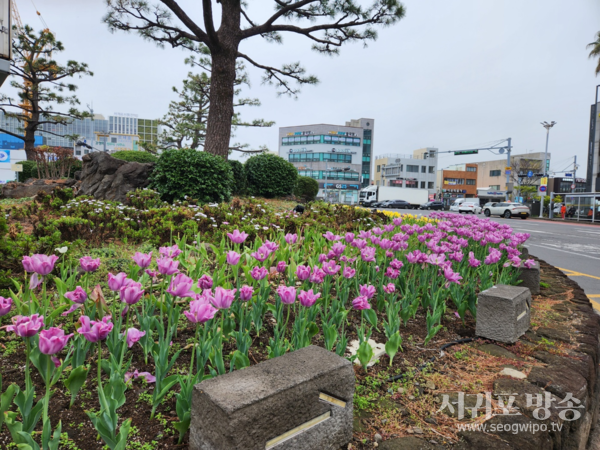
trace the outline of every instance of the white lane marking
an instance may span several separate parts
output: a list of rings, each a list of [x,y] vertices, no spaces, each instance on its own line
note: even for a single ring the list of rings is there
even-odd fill
[[[587,231],[577,230],[582,233],[591,234],[600,235],[600,232],[591,231]]]
[[[600,258],[587,255],[581,253],[577,253],[572,251],[568,251],[542,245],[534,244],[527,244],[527,246],[533,246],[547,249],[548,250],[556,251],[565,253],[569,254],[573,256],[579,256],[588,258],[596,260],[600,260]]]
[[[548,232],[536,230],[522,229],[517,230],[520,232],[524,231],[527,232],[541,233],[546,234],[556,234],[554,233]]]

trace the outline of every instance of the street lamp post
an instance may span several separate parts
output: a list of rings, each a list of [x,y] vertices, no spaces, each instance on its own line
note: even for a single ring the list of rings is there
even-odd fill
[[[547,130],[546,144],[545,148],[544,169],[543,167],[544,178],[548,178],[548,156],[547,158],[548,153],[549,131],[556,124],[555,120],[549,123],[544,121],[545,122],[541,122],[542,126]],[[540,212],[539,218],[543,217],[544,204],[546,191],[542,191],[541,199]]]

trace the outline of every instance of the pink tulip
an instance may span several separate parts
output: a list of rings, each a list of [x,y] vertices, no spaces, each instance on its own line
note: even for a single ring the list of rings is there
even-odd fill
[[[319,293],[313,293],[313,289],[309,289],[311,290],[305,291],[301,290],[299,294],[298,293],[298,298],[301,305],[308,308],[313,306],[318,298],[320,298],[321,294]]]
[[[47,355],[54,355],[63,350],[72,334],[65,335],[64,331],[61,329],[56,327],[52,327],[47,330],[40,331],[39,336],[39,344],[38,344],[40,352]]]
[[[392,283],[386,284],[388,285],[383,286],[383,289],[386,293],[391,294],[395,292],[395,285]]]
[[[249,301],[252,297],[253,293],[253,289],[252,287],[247,285],[243,285],[240,289],[239,292],[240,300],[243,301]]]
[[[203,289],[211,289],[213,285],[213,280],[209,275],[205,274],[199,279],[197,284],[199,288]]]
[[[390,266],[394,269],[399,270],[405,265],[402,262],[396,259],[395,259],[390,262]]]
[[[146,269],[145,272],[147,274],[154,280],[156,280],[159,274],[159,272],[154,270]]]
[[[1,296],[0,297],[0,317],[1,317],[9,313],[11,309],[13,302],[12,298],[5,298]]]
[[[151,374],[152,373],[146,372],[139,372],[136,370],[133,372],[129,372],[125,373],[124,380],[125,384],[129,383],[132,379],[143,378],[146,382],[147,383],[153,383],[156,381],[156,377]]]
[[[328,275],[332,276],[336,274],[341,268],[341,266],[336,264],[335,260],[331,260],[323,264],[323,271]]]
[[[101,263],[100,258],[94,259],[89,256],[85,256],[81,258],[80,259],[80,266],[83,272],[95,272],[99,267]]]
[[[284,262],[286,261],[279,261],[276,267],[277,272],[280,273],[284,273],[287,267],[287,264]]]
[[[279,249],[279,244],[266,240],[264,244],[263,245],[267,250],[268,248],[269,253],[272,253]]]
[[[285,235],[285,241],[290,245],[295,244],[298,240],[298,235],[296,234],[291,234],[289,233]]]
[[[365,297],[368,299],[372,298],[374,296],[376,292],[376,288],[374,286],[364,284],[366,285],[360,285],[360,295]]]
[[[214,307],[218,309],[228,309],[231,305],[235,297],[236,289],[227,289],[220,287],[216,287],[214,296],[211,300]]]
[[[190,311],[184,311],[183,314],[193,323],[204,323],[212,319],[218,310],[213,307],[210,303],[206,303],[204,300],[198,299],[200,300],[194,300],[190,302]]]
[[[366,296],[359,296],[352,301],[352,305],[354,309],[359,310],[371,309],[371,307]]]
[[[108,286],[111,291],[118,291],[124,286],[125,286],[133,280],[127,278],[127,273],[121,272],[115,276],[111,273],[108,274]]]
[[[248,234],[244,232],[241,232],[237,229],[232,232],[234,233],[227,233],[228,238],[234,243],[236,244],[240,244],[244,242],[247,238]]]
[[[152,252],[146,254],[138,252],[136,252],[134,256],[132,258],[137,265],[142,269],[144,269],[150,266],[152,259]]]
[[[258,248],[255,252],[251,253],[251,256],[260,262],[264,262],[269,256],[271,254],[271,250],[263,244],[262,246]]]
[[[159,272],[164,275],[172,275],[178,273],[179,271],[178,269],[179,261],[175,261],[168,257],[162,257],[157,260],[157,264]]]
[[[75,290],[74,291],[66,292],[64,295],[65,297],[75,303],[80,304],[84,304],[87,299],[87,294],[83,289],[81,286],[77,286]]]
[[[536,263],[535,260],[531,259],[528,259],[523,262],[524,267],[528,269],[529,269],[535,266]],[[2,315],[1,312],[0,315]]]
[[[392,279],[397,279],[399,275],[399,270],[397,270],[391,267],[388,267],[385,273],[385,276]]]
[[[355,235],[354,233],[348,232],[345,234],[345,238],[344,238],[346,242],[347,243],[349,244],[353,242]]]
[[[31,316],[24,316],[18,315],[11,318],[12,324],[6,327],[6,331],[14,331],[17,336],[24,337],[29,337],[34,336],[43,325],[44,323],[44,318],[38,314],[34,314]]]
[[[309,278],[309,281],[313,283],[319,284],[323,283],[326,274],[325,271],[315,266]]]
[[[106,339],[106,338],[113,328],[113,324],[109,321],[112,319],[108,316],[103,317],[101,321],[90,321],[89,316],[82,316],[79,320],[82,326],[76,331],[80,334],[83,335],[86,340],[93,343]]]
[[[268,272],[266,268],[262,267],[254,266],[250,272],[253,279],[258,280],[256,281],[261,280],[267,276]]]
[[[184,298],[193,297],[194,293],[191,289],[194,283],[192,279],[184,274],[180,273],[173,278],[167,291],[170,294],[177,297]]]
[[[373,247],[367,247],[361,250],[361,257],[363,261],[367,262],[371,262],[375,261],[375,253],[376,249]]]
[[[146,331],[140,331],[135,328],[132,327],[127,330],[126,339],[127,346],[130,348],[144,336],[146,335]]]
[[[58,256],[52,254],[49,258],[47,255],[35,254],[30,257],[30,265],[25,263],[24,261],[24,268],[27,264],[32,270],[32,271],[42,276],[45,276],[52,272],[55,264],[58,259]]]
[[[350,267],[346,266],[343,271],[343,275],[345,278],[350,279],[354,277],[356,272],[356,270]]]
[[[234,251],[228,251],[227,253],[226,260],[227,264],[234,266],[238,264],[240,260],[241,255],[238,253]]]
[[[280,298],[282,303],[287,304],[293,304],[295,300],[296,294],[296,288],[291,286],[288,287],[284,286],[279,286],[276,291]]]
[[[142,287],[141,283],[136,282],[132,282],[127,285],[122,287],[119,292],[121,301],[129,305],[133,305],[139,302],[142,297],[145,291],[141,289]]]
[[[343,244],[339,242],[337,242],[332,246],[331,250],[337,257],[341,256],[344,251],[345,251],[346,245]]]
[[[310,276],[311,272],[311,268],[308,266],[301,265],[297,266],[296,274],[297,278],[301,281],[307,280]]]
[[[321,236],[325,237],[327,240],[332,241],[336,241],[341,239],[341,236],[337,235],[335,235],[330,231],[328,231]]]
[[[22,264],[26,272],[34,272],[33,267],[33,265],[31,261],[31,257],[27,256],[24,256],[22,260]]]
[[[172,259],[176,258],[180,253],[181,255],[181,251],[176,244],[170,247],[160,247],[159,250],[160,255],[168,259]]]
[[[326,262],[328,260],[328,256],[325,254],[320,254],[318,258],[318,262],[321,263]]]

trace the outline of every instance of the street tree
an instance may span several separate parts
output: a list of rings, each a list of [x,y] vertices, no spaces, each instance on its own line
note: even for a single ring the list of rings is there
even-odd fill
[[[282,43],[282,37],[285,33],[305,37],[312,42],[312,48],[318,52],[329,55],[336,55],[343,44],[354,42],[366,43],[377,38],[376,26],[388,26],[394,24],[404,16],[405,10],[399,0],[368,0],[368,6],[361,6],[357,0],[272,0],[261,2],[247,2],[240,0],[205,0],[194,2],[193,6],[185,7],[175,0],[106,0],[108,11],[104,19],[111,31],[136,31],[144,38],[161,46],[168,45],[198,52],[204,45],[208,50],[212,67],[209,113],[207,117],[205,151],[227,158],[230,146],[231,126],[234,110],[236,61],[243,60],[264,72],[263,82],[277,86],[279,93],[297,95],[301,85],[318,83],[317,77],[308,74],[299,62],[287,63],[279,67],[261,63],[252,55],[239,51],[242,43],[249,49],[253,40],[260,38],[272,43]],[[268,17],[259,19],[249,8],[250,3],[272,6],[274,10]],[[218,6],[220,10],[215,12],[212,6]]]
[[[46,125],[54,125],[65,126],[74,120],[90,116],[89,112],[81,112],[75,107],[80,103],[73,93],[78,87],[70,82],[71,78],[93,75],[86,64],[70,60],[63,66],[54,59],[54,54],[64,51],[64,47],[47,28],[36,33],[31,27],[25,25],[17,34],[13,44],[13,59],[11,63],[11,75],[16,78],[9,84],[18,90],[18,101],[4,94],[0,95],[0,108],[6,116],[18,119],[22,125],[22,135],[0,127],[0,131],[24,141],[24,148],[28,160],[35,160],[35,133]],[[62,137],[66,135],[45,129],[46,133]]]
[[[172,148],[188,148],[197,149],[205,145],[207,117],[209,113],[211,80],[210,73],[210,58],[193,56],[186,59],[186,63],[207,71],[196,74],[189,72],[180,91],[174,86],[172,91],[178,94],[178,100],[170,102],[168,112],[159,122],[164,128],[161,138],[161,147],[165,149]],[[271,127],[275,122],[258,119],[249,122],[242,120],[240,114],[236,109],[243,106],[260,106],[261,102],[257,99],[240,97],[242,85],[249,85],[248,77],[242,62],[237,63],[234,97],[234,114],[232,118],[231,126],[234,130],[238,127]],[[263,150],[249,150],[246,145],[236,144],[229,149],[249,153],[257,153]]]
[[[590,59],[598,58],[598,64],[595,70],[596,77],[600,72],[600,30],[596,35],[596,41],[593,42],[587,45],[587,48],[591,48],[591,50],[589,56]]]

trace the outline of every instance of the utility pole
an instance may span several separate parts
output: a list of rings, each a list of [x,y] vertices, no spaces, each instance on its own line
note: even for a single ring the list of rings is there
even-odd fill
[[[505,167],[511,167],[511,171],[512,173],[511,158],[511,138],[508,138],[507,141],[508,145],[507,146],[507,166]],[[508,172],[506,175],[506,199],[508,202],[509,198],[509,189],[510,175]]]
[[[573,180],[571,192],[573,193],[576,192],[576,180],[577,162],[577,157],[575,154],[574,159],[574,163]]]
[[[549,131],[557,122],[553,121],[549,123],[547,122],[542,122],[543,127],[547,129],[547,134],[545,150],[544,165],[543,170],[544,176],[547,180],[548,174],[548,159],[547,155],[548,153]],[[540,212],[539,218],[543,217],[544,204],[545,196],[545,191],[542,191],[541,199]]]

